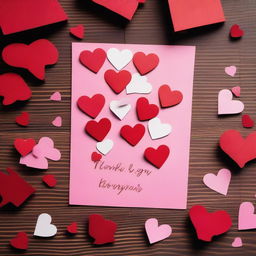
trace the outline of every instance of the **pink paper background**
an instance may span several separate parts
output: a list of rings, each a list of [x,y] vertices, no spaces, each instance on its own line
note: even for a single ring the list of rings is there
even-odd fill
[[[189,159],[192,101],[193,75],[194,71],[195,46],[173,46],[114,44],[82,43],[72,43],[72,70],[71,145],[70,184],[70,204],[83,205],[110,206],[135,207],[164,208],[186,209]],[[145,53],[155,53],[160,57],[160,62],[157,68],[146,76],[153,87],[153,91],[149,94],[135,94],[127,95],[125,90],[117,96],[104,81],[104,72],[108,69],[114,69],[107,59],[100,72],[96,75],[79,63],[79,53],[84,50],[93,50],[97,48],[103,48],[106,52],[111,47],[130,50],[134,53],[141,50]],[[125,167],[125,171],[121,172],[110,170],[104,170],[94,169],[95,164],[91,159],[91,153],[96,151],[96,141],[88,136],[84,131],[85,124],[91,119],[79,110],[76,103],[78,98],[83,95],[92,96],[98,93],[104,94],[106,101],[104,108],[95,120],[97,121],[104,117],[109,118],[112,124],[112,128],[106,138],[114,140],[113,150],[101,159],[108,165],[120,163]],[[147,97],[150,103],[159,105],[158,94],[158,88],[164,84],[168,84],[173,89],[181,90],[184,97],[182,103],[174,107],[160,110],[159,117],[161,121],[172,125],[172,131],[170,135],[164,138],[152,141],[147,129],[147,122],[139,122],[135,111],[136,101],[139,97]],[[157,169],[146,161],[143,157],[144,150],[148,147],[156,148],[163,144],[169,145],[170,151],[169,157],[161,169]],[[131,146],[119,136],[121,126],[128,124],[132,126],[138,123],[145,124],[146,132],[142,140],[135,147]],[[125,118],[121,121],[113,115],[109,108],[110,101],[127,98],[132,106],[132,108]],[[112,184],[117,184],[135,186],[139,185],[143,188],[141,192],[125,190],[118,195],[118,191],[113,189],[100,188],[99,183],[101,178]],[[131,163],[137,169],[145,169],[152,171],[150,175],[143,174],[139,177],[126,171]],[[129,70],[132,74],[137,72],[131,61],[124,69]]]

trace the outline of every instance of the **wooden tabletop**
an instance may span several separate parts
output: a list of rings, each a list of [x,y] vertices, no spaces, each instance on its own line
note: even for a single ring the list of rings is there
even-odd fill
[[[132,21],[128,22],[109,11],[86,0],[60,0],[69,17],[68,23],[57,24],[43,28],[8,36],[0,36],[0,49],[11,42],[29,43],[40,38],[47,38],[56,45],[60,53],[59,62],[53,67],[47,69],[45,83],[38,82],[27,72],[9,67],[1,62],[0,72],[14,71],[22,75],[33,91],[33,98],[25,104],[15,104],[9,107],[0,107],[0,165],[1,171],[11,165],[23,177],[37,189],[35,195],[19,208],[8,206],[0,209],[0,254],[5,256],[19,254],[9,246],[9,240],[20,231],[27,231],[30,243],[25,255],[73,255],[109,255],[113,256],[136,255],[171,255],[175,256],[196,255],[202,256],[223,255],[256,255],[255,231],[237,232],[238,209],[241,202],[248,201],[255,203],[256,183],[255,160],[248,164],[241,170],[217,148],[219,137],[224,130],[237,129],[246,137],[253,129],[242,128],[241,115],[232,115],[222,118],[217,116],[217,96],[220,89],[241,86],[241,99],[245,105],[244,113],[249,114],[256,120],[256,71],[256,24],[255,20],[256,2],[251,0],[222,0],[226,19],[225,23],[177,33],[173,31],[167,0],[147,0],[146,4],[137,11]],[[197,45],[193,100],[193,108],[188,199],[188,209],[195,204],[204,205],[210,211],[221,209],[228,211],[232,218],[233,225],[230,231],[216,239],[211,243],[204,243],[197,240],[188,218],[188,210],[182,210],[73,206],[68,205],[69,181],[71,64],[71,42],[76,40],[69,35],[69,27],[84,23],[85,29],[85,42]],[[13,146],[14,139],[20,137],[31,137],[37,139],[43,136],[52,137],[62,154],[61,162],[50,162],[48,174],[55,174],[58,181],[56,188],[49,189],[41,181],[44,171],[28,169],[18,164],[19,158]],[[87,232],[88,216],[94,213],[102,214],[107,218],[117,222],[116,243],[102,246],[94,246]],[[222,168],[229,168],[232,172],[232,178],[227,197],[223,196],[207,188],[202,182],[203,175],[211,171],[215,173]],[[157,218],[161,224],[166,223],[172,225],[173,233],[170,238],[150,246],[144,230],[144,221],[151,217]],[[33,236],[37,216],[44,212],[51,214],[58,229],[58,234],[50,239],[38,239]],[[229,37],[229,28],[237,22],[245,31],[245,35],[241,40],[231,41]],[[31,115],[31,124],[25,128],[15,125],[15,117],[22,111],[28,111]],[[74,221],[78,221],[79,233],[73,237],[67,236],[65,232],[67,225]],[[235,64],[238,69],[237,75],[233,78],[226,75],[223,68]],[[63,126],[59,128],[52,126],[51,122],[57,114],[63,116]],[[63,97],[61,102],[53,102],[48,99],[54,91],[60,91]],[[243,248],[233,248],[231,244],[237,235],[243,239]]]

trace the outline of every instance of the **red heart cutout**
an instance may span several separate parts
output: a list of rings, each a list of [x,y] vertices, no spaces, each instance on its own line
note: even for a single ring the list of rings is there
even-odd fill
[[[45,77],[45,68],[47,65],[51,65],[55,64],[58,60],[58,56],[59,56],[57,48],[49,41],[45,39],[41,39],[35,41],[29,45],[18,43],[11,44],[7,46],[3,49],[2,56],[3,59],[8,65],[21,68],[24,68],[31,72],[34,76],[43,81]]]
[[[159,57],[155,54],[151,53],[151,54],[146,55],[142,52],[139,52],[135,53],[133,58],[133,62],[135,66],[141,75],[144,75],[148,73],[157,67],[159,63]]]
[[[116,72],[113,70],[107,70],[104,75],[105,80],[112,90],[117,94],[118,94],[124,90],[126,86],[130,83],[132,77],[130,72],[125,70],[119,71],[121,72]]]
[[[23,157],[27,155],[31,152],[33,148],[36,144],[36,141],[33,139],[32,138],[26,139],[17,138],[14,142],[14,146],[16,149]]]
[[[102,156],[102,155],[96,152],[93,152],[91,156],[91,160],[94,162],[97,162],[101,160]]]
[[[103,49],[99,48],[98,48],[93,51],[93,52],[86,50],[81,52],[79,58],[80,62],[86,67],[93,72],[96,73],[100,70],[103,65],[105,61],[107,56],[105,51]]]
[[[242,124],[244,128],[252,128],[254,126],[254,122],[249,115],[243,115],[242,118]]]
[[[232,26],[230,30],[230,36],[233,38],[239,38],[243,36],[244,34],[244,32],[241,28],[240,30],[240,26],[236,24]]]
[[[148,100],[144,97],[141,97],[137,100],[136,107],[138,118],[141,121],[149,120],[157,116],[159,112],[159,109],[157,105],[153,104],[149,104]]]
[[[117,229],[117,225],[115,222],[108,220],[104,219],[104,217],[98,214],[93,214],[89,216],[89,235],[95,239],[94,244],[102,244],[111,243],[115,241],[114,235]]]
[[[8,73],[0,75],[0,96],[4,96],[3,105],[9,105],[19,100],[20,101],[24,101],[30,99],[32,94],[30,89],[22,77],[14,73]]]
[[[253,132],[250,134],[244,139],[241,135],[239,131],[233,130],[229,130],[227,131],[226,131],[221,135],[219,143],[222,150],[234,160],[242,169],[244,166],[247,162],[256,158],[256,132]]]
[[[81,111],[82,111],[89,116],[93,118],[96,118],[101,111],[104,106],[105,102],[105,98],[104,96],[100,94],[97,94],[90,98],[87,96],[82,96],[78,99],[77,104]]]
[[[145,128],[142,124],[138,124],[133,127],[132,127],[128,125],[123,126],[120,131],[120,134],[130,145],[135,146],[141,140],[145,133]]]
[[[17,116],[15,120],[17,124],[22,125],[20,126],[25,126],[29,125],[30,121],[30,116],[28,112],[23,112],[18,116]]]
[[[15,248],[18,249],[24,250],[28,249],[28,238],[26,233],[24,232],[19,232],[16,236],[16,237],[10,240],[10,245]]]
[[[51,187],[51,188],[56,186],[57,182],[57,180],[56,180],[54,175],[48,174],[50,175],[45,175],[42,177],[42,181],[48,186]]]
[[[191,220],[193,225],[194,225],[197,235],[198,239],[209,242],[211,241],[213,236],[219,235],[224,233],[228,231],[231,227],[232,225],[232,221],[229,214],[226,211],[222,210],[211,213],[207,212],[207,211],[204,207],[199,205],[195,205],[190,209],[189,214]]]
[[[144,156],[146,160],[156,167],[160,169],[167,159],[169,155],[170,151],[168,146],[164,145],[162,145],[155,149],[151,147],[147,148],[144,152]]]
[[[81,24],[71,28],[70,29],[70,33],[74,36],[80,39],[83,39],[84,35],[84,26]]]
[[[181,92],[177,90],[173,91],[171,91],[171,88],[167,85],[162,85],[159,89],[158,91],[160,102],[162,108],[170,107],[178,104],[182,101],[183,97],[182,93]]]
[[[77,222],[75,222],[71,223],[68,227],[67,225],[67,231],[71,234],[76,234],[78,232],[77,229]]]
[[[102,118],[99,122],[93,121],[95,120],[88,121],[85,127],[85,130],[87,133],[88,134],[95,139],[100,142],[101,141],[104,139],[110,130],[111,128],[111,124],[110,120],[106,118]]]

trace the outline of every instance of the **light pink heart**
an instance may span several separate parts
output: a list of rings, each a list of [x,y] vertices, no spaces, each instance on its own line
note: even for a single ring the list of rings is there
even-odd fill
[[[48,160],[44,157],[35,157],[32,153],[32,152],[27,155],[23,157],[21,157],[19,163],[22,164],[23,164],[29,167],[39,169],[48,169]]]
[[[231,174],[230,170],[226,169],[220,169],[217,175],[210,173],[207,174],[203,177],[203,181],[206,186],[215,191],[221,194],[226,195],[227,195],[228,190],[231,178]]]
[[[52,126],[53,125],[57,127],[61,127],[62,125],[62,117],[61,116],[57,116],[52,122]]]
[[[254,205],[250,202],[244,202],[240,204],[238,220],[238,229],[241,230],[255,229],[256,227],[256,214],[254,214]]]
[[[225,73],[230,76],[234,77],[236,73],[237,69],[236,66],[227,66],[229,67],[225,67]]]
[[[244,109],[244,105],[241,101],[237,100],[233,100],[233,96],[231,91],[227,89],[224,89],[220,91],[218,97],[218,113],[219,115],[228,114],[236,114],[241,113]]]
[[[241,89],[240,86],[236,86],[231,89],[231,90],[233,94],[237,97],[241,97],[240,96]]]
[[[154,218],[149,218],[145,223],[145,227],[146,231],[150,244],[152,244],[165,239],[169,237],[172,233],[172,229],[170,225],[165,224],[158,226],[158,220]]]
[[[56,92],[52,94],[50,98],[50,100],[55,101],[61,101],[61,93],[60,92]]]
[[[236,237],[232,243],[232,247],[242,247],[243,246],[242,239],[240,237]]]

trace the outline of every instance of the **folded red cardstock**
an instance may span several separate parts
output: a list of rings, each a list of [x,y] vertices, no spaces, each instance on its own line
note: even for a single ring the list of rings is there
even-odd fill
[[[10,34],[43,26],[67,20],[68,18],[61,6],[57,0],[0,0],[0,26],[4,35]]]
[[[220,0],[168,0],[173,24],[174,28],[174,31],[179,31],[211,24],[222,22],[226,21],[225,20],[224,14]]]

